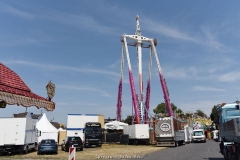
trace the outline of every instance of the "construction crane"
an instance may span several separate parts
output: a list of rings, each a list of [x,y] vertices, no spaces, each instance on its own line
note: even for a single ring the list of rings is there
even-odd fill
[[[141,35],[141,33],[139,21],[139,16],[136,16],[136,30],[135,35],[129,35],[123,34],[121,39],[122,45],[122,56],[121,61],[120,78],[118,90],[117,111],[117,121],[121,120],[122,95],[122,83],[123,79],[124,59],[124,52],[126,55],[127,63],[128,65],[129,79],[132,98],[135,115],[136,120],[136,124],[139,124],[148,123],[149,108],[151,107],[149,105],[150,101],[150,83],[151,79],[152,59],[152,52],[153,52],[156,62],[159,74],[160,80],[160,82],[162,89],[167,110],[169,114],[169,116],[173,116],[173,112],[172,111],[166,82],[163,76],[159,61],[158,56],[156,51],[157,39],[148,38]],[[129,55],[128,46],[135,46],[137,51],[138,67],[139,89],[139,97],[137,96],[135,88],[130,59]],[[145,103],[144,104],[143,91],[142,66],[142,48],[149,48],[150,50],[149,61],[148,74],[148,78]]]

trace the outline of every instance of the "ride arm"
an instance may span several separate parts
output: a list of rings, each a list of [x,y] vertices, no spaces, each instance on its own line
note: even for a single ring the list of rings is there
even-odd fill
[[[169,114],[169,116],[173,116],[173,114],[170,101],[168,92],[167,88],[162,72],[160,64],[156,50],[155,46],[156,42],[156,39],[153,40],[152,38],[151,42],[152,50],[153,48],[155,58],[157,65],[159,73],[160,81],[162,88],[163,93],[166,106],[166,108]]]

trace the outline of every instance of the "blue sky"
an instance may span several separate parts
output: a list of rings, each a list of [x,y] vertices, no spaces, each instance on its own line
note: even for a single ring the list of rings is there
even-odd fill
[[[170,101],[185,112],[200,109],[209,115],[213,106],[223,102],[233,102],[240,97],[240,87],[239,83],[240,77],[239,53],[240,47],[240,17],[239,2],[230,3],[226,1],[162,1],[67,1],[10,1],[0,1],[0,61],[18,74],[33,92],[47,98],[45,85],[51,80],[56,86],[55,96],[53,100],[56,104],[56,109],[51,112],[41,110],[47,114],[48,119],[66,124],[67,114],[74,113],[82,114],[87,113],[102,114],[106,117],[116,118],[117,93],[120,75],[121,45],[120,39],[123,34],[134,34],[136,29],[135,16],[139,15],[140,26],[143,36],[150,38],[158,38],[157,50],[163,74],[166,79],[170,96]],[[151,85],[150,112],[159,104],[164,101],[156,64],[153,58]],[[132,106],[127,64],[125,58],[124,72],[122,117],[123,119],[132,114]],[[139,92],[137,75],[138,75],[136,48],[129,47],[131,61],[137,94]],[[148,73],[148,65],[149,49],[143,49],[143,72],[144,94],[145,95]],[[25,108],[21,106],[8,106],[0,111],[0,117],[10,116],[14,113],[24,112]],[[42,111],[31,106],[28,111],[38,114]]]

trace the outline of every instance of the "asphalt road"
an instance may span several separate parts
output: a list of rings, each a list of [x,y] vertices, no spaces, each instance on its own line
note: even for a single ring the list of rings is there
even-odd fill
[[[172,147],[162,150],[158,151],[148,155],[146,155],[141,159],[146,160],[224,160],[223,156],[219,152],[219,142],[215,142],[214,140],[207,140],[207,142],[205,143],[195,143],[187,144],[182,146],[176,147]]]

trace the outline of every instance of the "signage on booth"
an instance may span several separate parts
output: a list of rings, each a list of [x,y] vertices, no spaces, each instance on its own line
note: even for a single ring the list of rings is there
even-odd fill
[[[46,87],[48,96],[51,100],[54,96],[55,94],[55,86],[52,82],[51,84],[51,80],[47,85]]]

